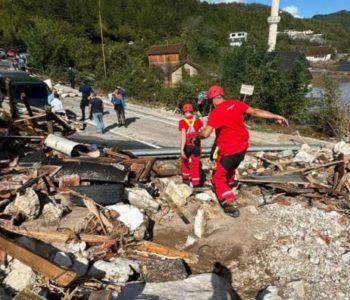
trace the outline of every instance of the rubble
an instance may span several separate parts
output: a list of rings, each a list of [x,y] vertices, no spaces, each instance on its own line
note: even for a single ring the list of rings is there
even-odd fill
[[[15,199],[15,200],[6,207],[4,213],[16,216],[17,214],[21,214],[22,215],[28,220],[34,220],[39,215],[40,211],[40,203],[39,198],[35,191],[31,188],[27,188],[24,194],[23,195],[19,194],[18,193]]]
[[[30,287],[35,284],[36,280],[36,276],[32,269],[30,267],[15,259],[9,264],[8,268],[9,272],[4,281],[4,284],[8,286],[17,291],[21,291],[23,289],[27,287]]]
[[[133,188],[131,189],[126,189],[126,198],[129,202],[130,204],[139,208],[154,211],[158,211],[160,204],[154,200],[150,194],[144,189],[138,188]]]
[[[165,196],[178,206],[180,207],[186,204],[186,202],[187,198],[191,195],[193,191],[192,188],[187,185],[183,184],[177,185],[172,181],[170,181],[166,187],[164,191],[164,196]]]
[[[203,170],[207,178],[203,188],[192,188],[183,183],[179,173],[179,160],[157,159],[153,157],[137,157],[132,153],[99,145],[95,146],[77,142],[67,135],[76,129],[76,123],[45,111],[33,109],[32,116],[22,115],[14,121],[17,135],[11,135],[7,128],[0,129],[0,134],[6,136],[0,144],[1,151],[9,140],[19,145],[7,153],[0,167],[0,285],[20,291],[27,286],[35,285],[34,295],[43,289],[59,298],[76,300],[83,295],[98,295],[98,291],[111,298],[111,291],[121,299],[130,299],[130,295],[169,299],[229,299],[236,296],[230,284],[242,299],[345,299],[348,293],[350,250],[350,208],[349,203],[350,183],[349,144],[341,142],[332,149],[305,145],[251,148],[236,173],[238,184],[234,189],[242,216],[234,220],[226,216],[211,189],[210,176],[213,165],[208,159],[203,159]],[[78,95],[75,91],[58,85],[63,94]],[[148,154],[164,152],[160,157],[166,157],[166,149],[151,149]],[[49,122],[34,127],[39,118],[48,118]],[[217,271],[216,263],[223,263],[225,275]],[[167,229],[163,232],[155,230],[162,226]],[[242,236],[243,245],[235,235]]]

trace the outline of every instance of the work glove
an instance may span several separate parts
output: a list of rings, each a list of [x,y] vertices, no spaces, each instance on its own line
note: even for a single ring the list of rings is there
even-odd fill
[[[191,143],[195,146],[200,147],[201,145],[201,141],[197,136],[191,139]]]

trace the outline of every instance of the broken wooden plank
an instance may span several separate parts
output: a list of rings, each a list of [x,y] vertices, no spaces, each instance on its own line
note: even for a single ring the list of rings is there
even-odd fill
[[[65,287],[69,285],[75,281],[78,276],[76,273],[65,268],[63,268],[48,260],[21,246],[6,238],[2,235],[0,235],[0,249],[1,249],[11,256],[17,259],[41,274],[48,279],[54,281],[57,285]]]
[[[27,289],[22,290],[19,294],[14,297],[13,300],[43,300],[47,299],[40,296],[32,291],[26,288]]]
[[[5,230],[5,231],[20,235],[39,240],[46,242],[60,242],[64,243],[73,240],[82,241],[88,243],[86,244],[116,243],[116,240],[108,237],[108,236],[95,235],[91,234],[76,234],[70,230],[64,231],[47,231],[31,229],[16,226],[8,225],[1,225],[1,229]]]
[[[267,175],[251,176],[245,176],[237,175],[237,181],[241,182],[262,183],[285,183],[304,184],[302,185],[308,184],[308,182],[305,177],[301,174],[291,174],[289,175],[281,175],[271,176]]]
[[[110,290],[102,290],[100,291],[93,291],[90,295],[88,299],[89,300],[111,300],[113,296],[113,292]]]
[[[343,161],[338,160],[336,161],[331,162],[316,166],[303,168],[301,169],[296,169],[290,170],[280,173],[276,174],[276,176],[289,175],[289,174],[300,173],[308,173],[308,172],[316,170],[322,168],[330,167],[340,163]]]
[[[139,243],[131,246],[131,249],[137,252],[138,253],[142,253],[170,259],[179,259],[179,258],[184,260],[188,263],[194,264],[198,262],[198,255],[195,254],[190,252],[179,250],[175,248],[165,246],[155,243],[147,241],[143,241]]]
[[[46,113],[40,113],[42,114],[38,114],[31,116],[30,116],[23,118],[17,119],[12,123],[16,124],[30,120],[31,120],[44,117],[46,116]]]

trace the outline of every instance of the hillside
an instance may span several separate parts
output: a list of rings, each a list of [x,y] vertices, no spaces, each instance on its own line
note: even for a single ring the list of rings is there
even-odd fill
[[[349,30],[350,30],[350,11],[343,10],[338,12],[326,15],[316,15],[312,18],[314,19],[331,23],[338,24]]]

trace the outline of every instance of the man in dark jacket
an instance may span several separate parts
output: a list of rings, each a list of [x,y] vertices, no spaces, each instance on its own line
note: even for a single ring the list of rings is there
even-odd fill
[[[92,92],[92,96],[89,103],[90,112],[90,116],[94,119],[96,126],[97,133],[99,133],[103,134],[105,129],[103,118],[104,107],[103,102],[99,97],[98,99],[95,92]]]
[[[89,104],[89,98],[91,94],[92,93],[94,92],[92,88],[87,82],[88,81],[83,81],[83,83],[80,87],[78,91],[82,93],[82,98],[80,103],[80,107],[82,112],[82,116],[80,120],[80,121],[84,121],[85,119],[85,109]]]

